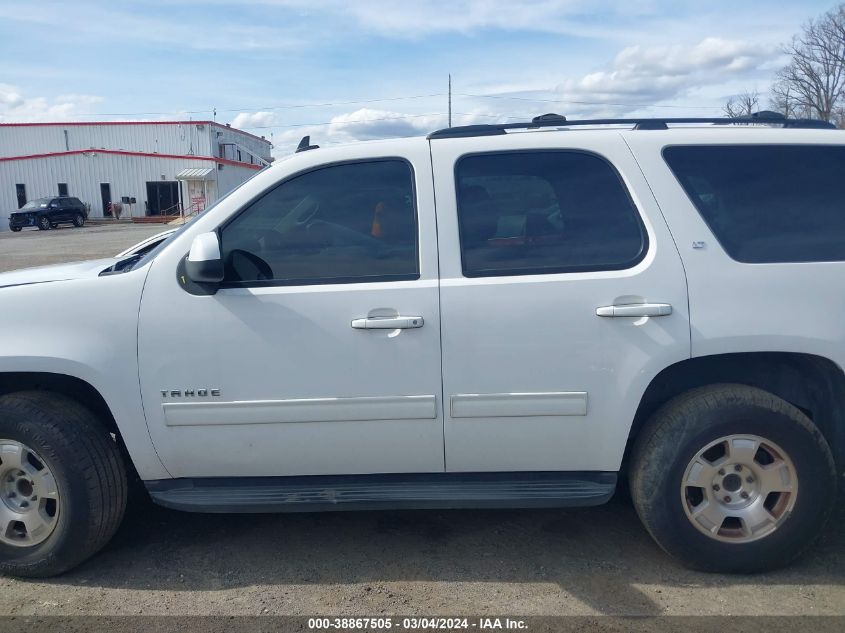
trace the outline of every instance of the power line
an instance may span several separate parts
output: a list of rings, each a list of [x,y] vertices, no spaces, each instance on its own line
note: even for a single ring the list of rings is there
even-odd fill
[[[329,125],[342,125],[373,122],[391,120],[397,120],[435,116],[447,117],[448,113],[435,112],[409,115],[399,115],[387,117],[381,117],[340,121],[306,123],[273,125],[249,126],[241,126],[245,129],[251,130],[258,129],[313,127]],[[496,114],[464,113],[460,112],[454,112],[452,113],[460,116],[481,117],[522,121],[526,118]]]
[[[246,126],[242,126],[246,129],[291,128],[330,125],[344,125],[348,124],[390,120],[395,120],[433,116],[447,116],[443,113],[435,112],[437,113],[427,113],[411,115],[399,115],[387,117],[382,117],[341,121],[336,121],[292,124],[276,125]]]
[[[689,106],[666,104],[657,104],[639,103],[641,104],[594,101],[589,101],[566,99],[545,99],[489,94],[457,93],[453,93],[454,95],[475,98],[485,98],[511,100],[544,103],[567,104],[581,105],[600,106],[628,107],[633,108],[661,108],[684,109],[701,109],[712,110],[714,107],[702,106]]]
[[[241,112],[248,109],[257,110],[290,109],[314,107],[328,107],[342,105],[363,104],[370,103],[396,101],[445,96],[446,93],[431,93],[433,94],[414,95],[410,96],[348,101],[321,103],[269,106],[257,108],[243,108],[223,110],[218,110],[218,112]]]
[[[229,112],[259,111],[264,110],[293,109],[316,107],[330,107],[335,106],[397,101],[445,96],[447,93],[432,93],[428,94],[358,100],[301,104],[286,104],[257,107],[253,106],[228,109],[218,109],[212,108],[204,110],[176,110],[165,112],[135,112],[113,113],[79,113],[75,116],[156,116],[185,114],[189,115],[196,114],[205,114]]]

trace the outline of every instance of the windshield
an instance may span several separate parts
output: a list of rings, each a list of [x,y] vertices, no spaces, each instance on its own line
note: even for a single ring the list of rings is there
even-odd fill
[[[42,198],[29,201],[20,209],[23,210],[27,210],[47,207],[51,199],[47,198]]]

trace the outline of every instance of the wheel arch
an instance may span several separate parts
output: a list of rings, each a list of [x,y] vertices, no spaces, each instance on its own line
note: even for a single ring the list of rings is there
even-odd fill
[[[840,474],[845,468],[845,377],[845,371],[830,359],[817,355],[786,352],[755,352],[751,353],[730,353],[689,358],[666,367],[652,379],[642,396],[629,433],[622,470],[627,470],[628,457],[634,440],[646,422],[658,408],[673,398],[693,388],[718,383],[737,383],[760,388],[772,393],[802,410],[818,427],[830,446]]]
[[[67,374],[35,371],[10,372],[0,372],[0,395],[22,391],[41,391],[60,394],[73,400],[92,412],[109,432],[113,434],[122,453],[130,475],[139,476],[136,459],[134,459],[111,407],[98,389],[89,382],[79,377]]]

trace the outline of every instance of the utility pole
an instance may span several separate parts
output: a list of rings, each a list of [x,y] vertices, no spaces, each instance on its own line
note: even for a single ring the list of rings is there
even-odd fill
[[[452,126],[452,94],[451,79],[451,75],[449,72],[448,79],[448,127],[451,128]]]

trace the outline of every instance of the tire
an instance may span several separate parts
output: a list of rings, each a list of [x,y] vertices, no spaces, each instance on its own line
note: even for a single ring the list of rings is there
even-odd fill
[[[78,213],[74,216],[73,221],[73,225],[78,228],[80,228],[84,225],[85,221],[85,219],[83,215]]]
[[[22,229],[22,227],[10,227],[12,232],[20,232]]]
[[[32,492],[46,489],[44,481],[37,478],[45,469],[54,482],[55,505],[51,517],[49,494],[42,494],[41,506],[34,520],[46,524],[46,529],[28,534],[20,521],[9,530],[10,523],[6,518],[14,515],[13,501],[19,502],[21,494],[14,499],[0,498],[0,573],[21,577],[48,577],[63,573],[92,556],[108,542],[119,526],[125,510],[127,491],[126,470],[117,444],[108,431],[90,411],[67,397],[46,392],[28,391],[0,396],[0,444],[5,444],[0,456],[0,491]],[[40,472],[32,478],[35,484],[21,491],[20,484],[9,483],[18,473],[7,449],[20,446],[31,451],[26,457],[26,472]]]
[[[38,220],[38,226],[39,230],[46,230],[50,229],[53,225],[52,224],[47,216],[41,216]]]
[[[635,508],[647,530],[664,550],[690,568],[704,571],[730,573],[754,573],[783,567],[801,554],[820,533],[835,503],[837,476],[830,448],[816,426],[799,409],[764,390],[743,385],[725,384],[696,388],[672,400],[654,414],[635,442],[631,458],[630,489]]]

